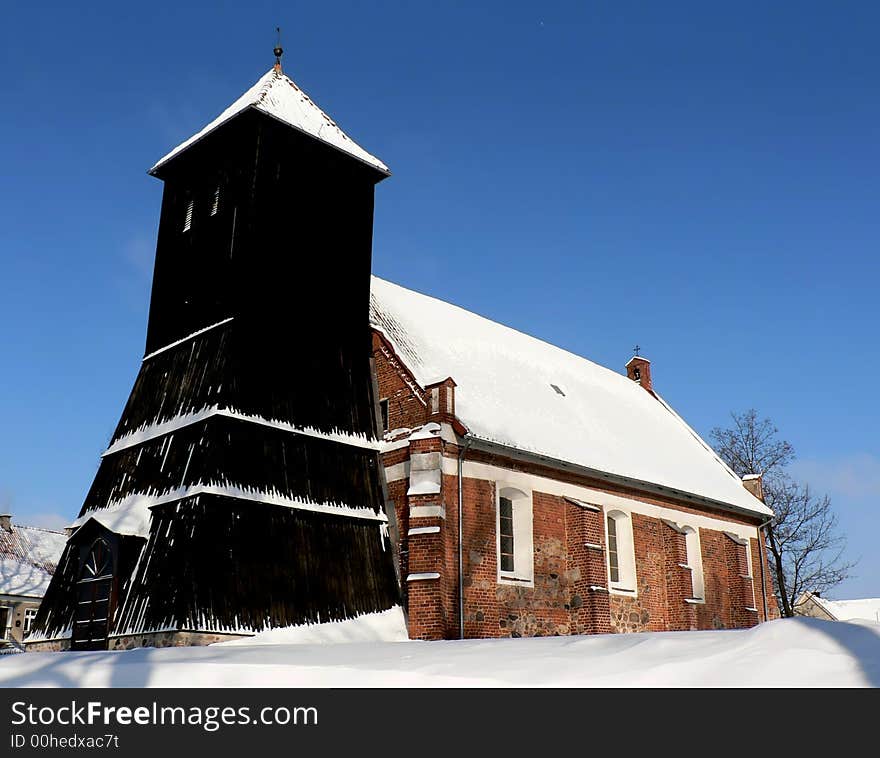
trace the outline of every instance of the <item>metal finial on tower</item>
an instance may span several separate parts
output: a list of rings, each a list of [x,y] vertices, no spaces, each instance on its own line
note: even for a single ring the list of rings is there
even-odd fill
[[[639,356],[641,348],[637,343],[633,349],[634,353],[635,356]]]
[[[280,27],[276,27],[277,38],[276,45],[273,51],[276,58],[275,65],[275,70],[281,73],[281,57],[283,54],[283,49],[281,45],[281,31]]]

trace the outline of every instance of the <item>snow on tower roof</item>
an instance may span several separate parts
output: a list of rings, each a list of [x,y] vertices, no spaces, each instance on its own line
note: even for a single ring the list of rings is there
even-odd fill
[[[451,377],[456,381],[455,412],[474,437],[579,466],[691,494],[755,514],[770,515],[771,510],[746,490],[740,480],[687,424],[665,402],[622,375],[562,349],[448,303],[372,277],[370,323],[385,336],[422,386]],[[553,385],[565,387],[564,396],[553,389]]]
[[[150,169],[150,173],[155,173],[159,168],[226,122],[250,107],[267,114],[292,127],[360,160],[386,174],[391,173],[383,162],[366,151],[345,134],[333,120],[322,110],[289,77],[273,67],[231,105],[205,127],[169,152]]]
[[[67,537],[65,533],[41,528],[11,524],[12,531],[0,530],[0,594],[34,597],[43,597],[66,545]]]

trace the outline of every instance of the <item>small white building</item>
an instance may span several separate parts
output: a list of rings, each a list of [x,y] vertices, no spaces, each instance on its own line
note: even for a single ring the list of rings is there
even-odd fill
[[[66,544],[67,536],[64,532],[29,526],[14,525],[10,515],[4,513],[0,518],[0,648],[20,647],[24,637],[30,630],[44,595]]]
[[[805,616],[827,620],[840,621],[866,620],[880,622],[880,598],[871,598],[844,600],[832,600],[821,597],[818,593],[806,591],[796,601],[794,610],[797,615]]]

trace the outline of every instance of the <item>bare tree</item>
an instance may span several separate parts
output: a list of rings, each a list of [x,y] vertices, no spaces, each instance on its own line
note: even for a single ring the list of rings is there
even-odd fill
[[[730,413],[734,424],[730,428],[724,429],[716,427],[711,431],[710,436],[719,455],[740,477],[750,474],[762,474],[765,482],[783,472],[784,468],[795,458],[793,446],[787,441],[778,438],[778,430],[769,418],[759,419],[756,410],[751,409],[741,413]]]
[[[779,437],[779,431],[769,418],[760,419],[756,411],[752,409],[741,413],[732,413],[733,426],[726,428],[715,427],[709,434],[719,455],[740,477],[750,474],[761,474],[765,501],[774,512],[774,517],[767,528],[767,546],[771,554],[771,571],[776,592],[785,616],[793,616],[796,599],[806,590],[820,592],[830,589],[848,577],[854,564],[844,560],[845,539],[838,531],[838,523],[829,496],[816,496],[808,486],[794,480],[785,469],[795,456],[793,445]]]

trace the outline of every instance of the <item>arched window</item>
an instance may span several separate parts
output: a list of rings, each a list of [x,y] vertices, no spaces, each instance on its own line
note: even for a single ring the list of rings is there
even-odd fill
[[[534,577],[532,499],[530,495],[520,490],[508,487],[498,487],[497,512],[497,548],[499,581],[515,583],[532,582]]]
[[[606,517],[606,555],[608,568],[609,588],[612,592],[631,595],[635,593],[637,588],[632,527],[631,517],[623,512],[615,510],[608,513]]]
[[[698,530],[689,526],[685,526],[682,528],[685,538],[687,560],[687,564],[691,570],[692,590],[692,599],[699,600],[703,600],[705,594],[703,568],[700,541]]]

